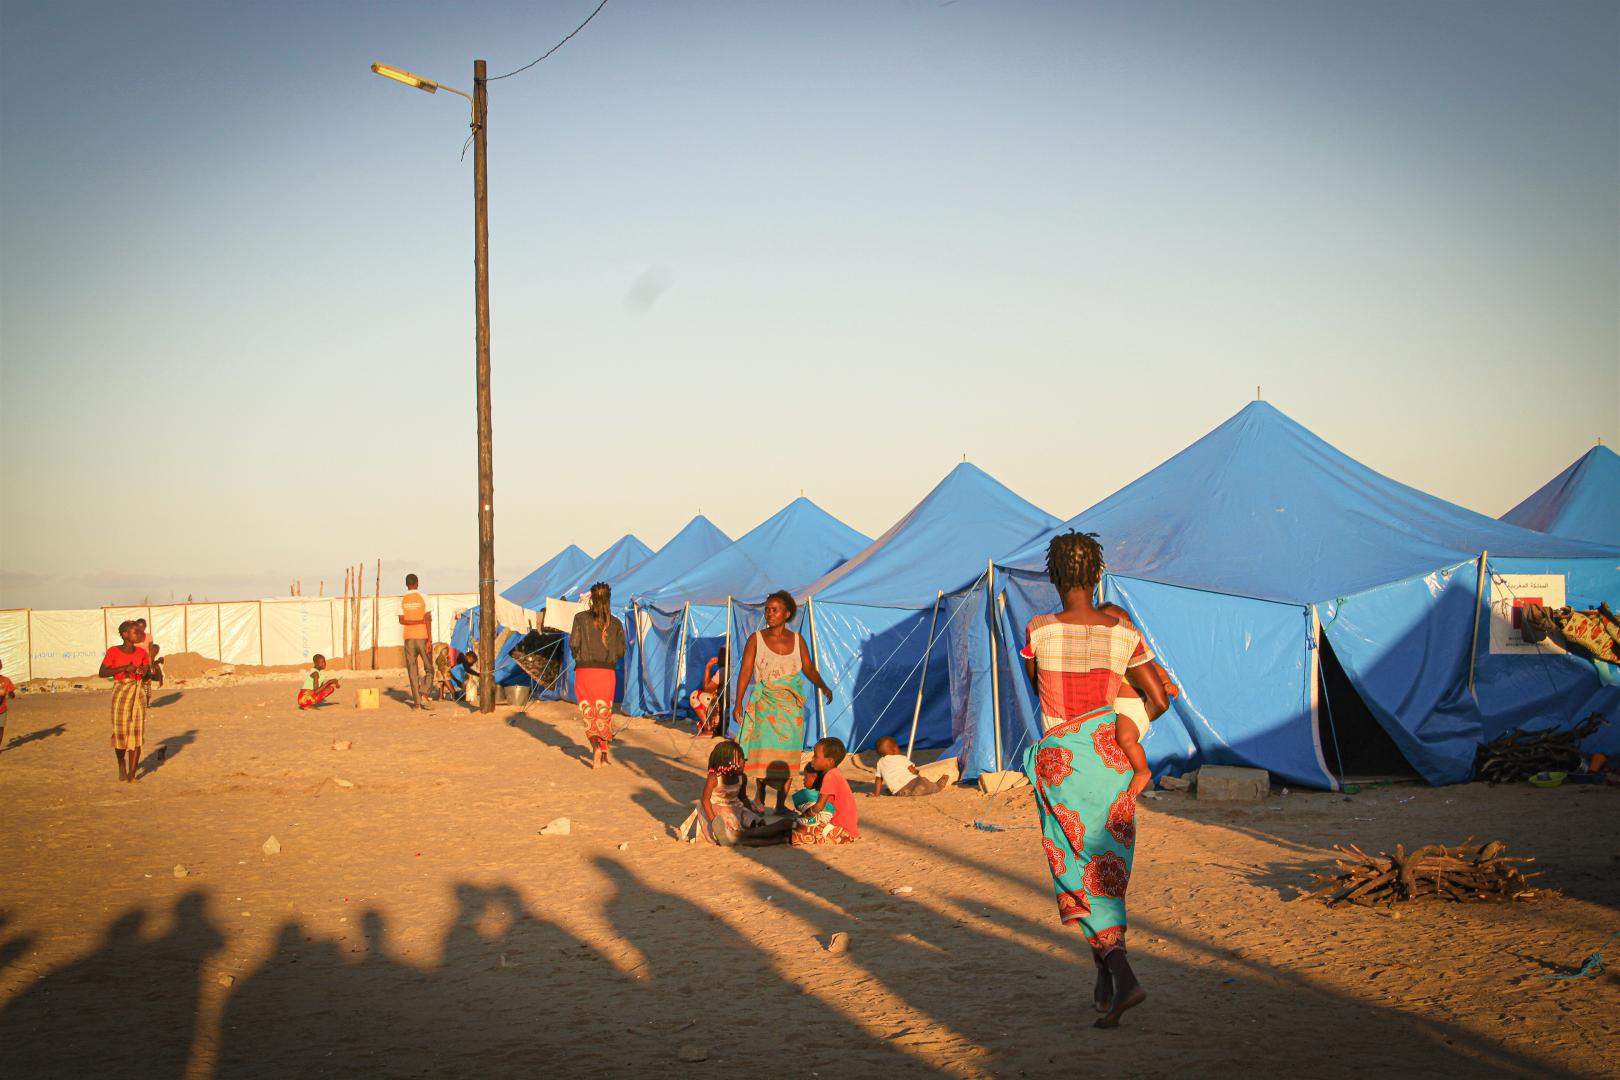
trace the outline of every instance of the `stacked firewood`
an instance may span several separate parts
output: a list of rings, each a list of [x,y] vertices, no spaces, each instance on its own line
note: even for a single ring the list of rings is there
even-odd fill
[[[1521,781],[1548,771],[1572,772],[1579,767],[1582,757],[1580,744],[1607,723],[1602,714],[1594,713],[1575,726],[1562,730],[1551,729],[1527,732],[1516,729],[1480,747],[1476,756],[1475,776],[1492,784]]]
[[[1403,845],[1397,845],[1393,856],[1383,853],[1373,857],[1354,845],[1334,847],[1344,857],[1335,861],[1341,873],[1314,875],[1315,882],[1324,886],[1294,899],[1321,899],[1331,906],[1343,903],[1371,906],[1431,898],[1462,902],[1494,900],[1530,900],[1540,892],[1528,883],[1540,873],[1526,874],[1519,867],[1534,858],[1505,856],[1506,845],[1499,841],[1471,846],[1471,838],[1456,846],[1428,845],[1407,854]]]

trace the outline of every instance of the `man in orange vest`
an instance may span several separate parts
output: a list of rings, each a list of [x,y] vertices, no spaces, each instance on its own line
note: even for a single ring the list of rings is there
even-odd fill
[[[413,573],[406,576],[405,583],[407,591],[402,598],[399,620],[403,628],[404,658],[414,707],[432,709],[432,704],[427,692],[433,686],[431,613],[426,599],[418,589],[418,577]],[[418,675],[418,661],[423,671]]]

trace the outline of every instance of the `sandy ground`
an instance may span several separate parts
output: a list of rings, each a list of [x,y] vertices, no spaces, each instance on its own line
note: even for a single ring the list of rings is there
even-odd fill
[[[0,757],[0,1057],[9,1076],[592,1076],[709,1074],[868,1077],[937,1073],[960,1076],[1299,1074],[1620,1075],[1620,941],[1609,950],[1610,974],[1566,982],[1541,978],[1574,967],[1620,925],[1620,790],[1394,786],[1354,797],[1296,793],[1253,806],[1223,807],[1168,793],[1143,811],[1131,897],[1133,958],[1151,997],[1114,1033],[1090,1029],[1090,964],[1078,935],[1059,926],[1027,792],[993,804],[966,787],[927,800],[861,800],[863,841],[845,849],[733,851],[675,843],[669,836],[695,799],[707,744],[647,720],[626,720],[617,767],[593,774],[570,709],[550,703],[483,717],[451,706],[418,715],[388,696],[380,712],[353,709],[355,685],[402,685],[402,674],[353,680],[318,714],[296,712],[293,681],[269,677],[230,687],[157,691],[143,783],[116,785],[105,692],[26,695],[13,704]],[[1473,836],[1538,856],[1559,896],[1528,905],[1412,905],[1397,915],[1284,902],[1341,840],[1374,849]],[[828,954],[823,944],[835,930],[852,935],[847,955]],[[537,835],[559,815],[573,818],[572,836]],[[971,829],[977,815],[1006,831]]]

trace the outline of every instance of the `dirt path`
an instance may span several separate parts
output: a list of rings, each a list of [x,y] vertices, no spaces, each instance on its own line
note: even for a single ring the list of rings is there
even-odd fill
[[[1620,1075],[1620,942],[1602,978],[1553,982],[1620,928],[1620,790],[1397,786],[1354,797],[1297,793],[1252,807],[1216,808],[1170,792],[1145,807],[1131,892],[1131,951],[1151,998],[1111,1034],[1089,1028],[1090,964],[1078,935],[1059,926],[1027,794],[1002,797],[986,816],[1007,831],[973,830],[986,799],[965,788],[924,800],[861,800],[863,842],[843,849],[730,851],[677,844],[668,837],[696,797],[708,744],[647,720],[626,721],[617,768],[593,774],[570,708],[548,703],[484,718],[454,707],[418,715],[390,697],[376,713],[352,709],[356,677],[318,714],[297,713],[290,679],[156,694],[147,751],[169,750],[139,786],[116,785],[104,692],[23,696],[13,704],[0,757],[0,1052],[13,1076],[591,1076],[712,1074],[871,1077],[936,1073],[957,1076],[1199,1076],[1240,1072],[1370,1076],[1392,1071],[1553,1076]],[[1519,906],[1418,906],[1393,914],[1283,903],[1341,840],[1372,848],[1461,839],[1471,834],[1538,856],[1560,898]],[[847,955],[826,953],[826,936],[842,929],[853,938]],[[546,821],[570,816],[572,836],[538,836]]]

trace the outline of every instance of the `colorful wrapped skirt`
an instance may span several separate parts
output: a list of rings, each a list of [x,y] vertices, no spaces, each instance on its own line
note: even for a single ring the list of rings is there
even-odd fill
[[[113,682],[111,709],[112,728],[111,745],[116,750],[140,749],[144,744],[144,733],[147,710],[146,690],[142,680],[131,679]]]
[[[805,714],[805,695],[802,674],[797,672],[786,678],[756,682],[752,687],[746,704],[738,741],[745,754],[745,777],[765,781],[769,786],[786,787],[791,776],[799,770],[804,748]]]
[[[1036,745],[1025,751],[1024,770],[1035,790],[1045,852],[1053,878],[1059,914],[1063,924],[1079,923],[1099,964],[1113,950],[1124,949],[1127,924],[1125,899],[1133,859],[1136,830],[1136,801],[1126,792],[1134,770],[1114,737],[1118,717],[1111,707],[1104,707],[1052,727]]]
[[[328,682],[318,690],[300,689],[297,696],[297,701],[299,709],[310,709],[322,703],[335,691],[336,687]]]
[[[574,681],[575,696],[588,738],[606,744],[613,740],[612,711],[616,690],[616,671],[611,668],[577,668]]]

